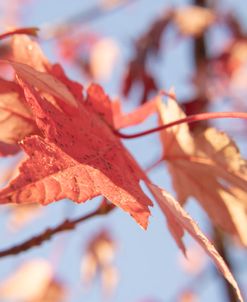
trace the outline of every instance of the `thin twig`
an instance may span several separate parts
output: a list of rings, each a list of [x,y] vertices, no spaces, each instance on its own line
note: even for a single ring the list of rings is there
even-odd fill
[[[231,118],[236,118],[247,119],[247,113],[245,112],[212,112],[208,113],[204,113],[192,115],[186,117],[179,120],[174,121],[170,123],[163,125],[144,131],[132,134],[125,134],[116,130],[114,130],[114,134],[119,137],[125,139],[132,139],[144,136],[163,130],[180,124],[187,123],[187,124],[196,122],[204,120],[214,119]]]
[[[62,232],[67,231],[73,230],[76,226],[78,224],[96,216],[108,214],[114,207],[114,206],[107,204],[108,205],[104,204],[102,205],[98,208],[92,212],[88,214],[75,219],[70,219],[72,220],[67,219],[57,226],[53,228],[49,228],[40,234],[33,237],[21,243],[9,248],[0,251],[0,258],[2,258],[8,256],[15,255],[28,250],[32,248],[40,245],[44,242],[51,239],[54,235]]]
[[[21,28],[18,28],[18,29],[6,32],[4,32],[4,33],[0,35],[0,40],[11,37],[12,36],[18,34],[24,34],[32,36],[37,36],[37,31],[38,33],[39,28],[35,27],[25,27]]]
[[[157,159],[145,168],[145,172],[148,173],[152,170],[158,166],[163,162],[164,158],[162,157],[158,159]]]

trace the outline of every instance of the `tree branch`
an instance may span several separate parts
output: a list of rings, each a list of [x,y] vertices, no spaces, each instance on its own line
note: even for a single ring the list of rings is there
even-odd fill
[[[219,230],[217,227],[213,226],[214,243],[216,248],[226,263],[231,272],[234,272],[234,268],[233,265],[232,265],[228,255],[228,250],[226,245],[225,247],[224,236]],[[223,278],[219,275],[224,285],[227,297],[229,302],[237,302],[238,300],[237,296],[236,296],[235,292],[232,288],[230,284]]]
[[[96,216],[105,215],[115,208],[112,204],[109,204],[105,202],[103,202],[97,209],[86,215],[71,220],[67,219],[63,222],[57,226],[53,228],[49,228],[44,231],[40,234],[33,237],[21,243],[9,248],[0,251],[0,258],[6,257],[8,256],[15,255],[28,250],[32,248],[40,245],[44,242],[51,239],[53,236],[61,232],[73,230],[76,226],[78,224]]]

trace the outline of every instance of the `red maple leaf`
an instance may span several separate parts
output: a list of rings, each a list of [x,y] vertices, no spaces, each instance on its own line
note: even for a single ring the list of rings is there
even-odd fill
[[[39,72],[26,65],[18,63],[12,63],[19,77],[19,82],[24,91],[28,104],[31,108],[38,127],[43,135],[35,135],[24,139],[20,145],[30,157],[20,168],[20,175],[10,183],[8,187],[0,193],[0,203],[6,203],[10,202],[23,203],[38,202],[44,204],[65,198],[73,200],[80,203],[99,195],[102,195],[114,204],[131,214],[140,225],[146,228],[150,212],[148,208],[152,203],[139,186],[139,179],[145,179],[145,175],[117,137],[113,133],[110,123],[111,111],[110,100],[99,86],[93,85],[87,90],[87,98],[83,101],[72,94],[61,81],[49,74]],[[42,97],[32,86],[43,92],[53,94],[56,104]],[[102,103],[98,110],[95,101],[99,96]]]

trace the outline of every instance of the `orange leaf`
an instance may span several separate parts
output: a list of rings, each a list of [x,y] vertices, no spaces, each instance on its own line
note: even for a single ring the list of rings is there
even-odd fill
[[[101,278],[102,288],[105,297],[109,297],[112,293],[115,288],[118,281],[118,271],[114,265],[113,261],[115,257],[116,247],[116,243],[111,237],[108,231],[102,229],[99,233],[92,237],[88,244],[85,256],[83,257],[81,265],[81,271],[83,283],[88,287],[91,286],[93,279],[95,279],[96,275],[99,274]]]
[[[44,292],[50,282],[53,275],[53,270],[50,264],[46,260],[42,259],[33,259],[23,263],[13,273],[0,283],[0,294],[1,298],[5,301],[29,301],[38,299]]]
[[[76,102],[75,99],[82,100],[82,86],[78,83],[72,81],[68,79],[63,70],[61,66],[58,64],[51,65],[45,56],[37,43],[33,41],[28,37],[24,35],[21,35],[13,37],[11,45],[13,53],[13,60],[21,64],[15,66],[18,70],[22,77],[28,81],[33,77],[33,82],[31,83],[37,86],[35,87],[44,91],[42,95],[49,99],[53,103],[57,102],[50,96],[51,91],[54,96],[63,99],[72,105],[76,106]],[[34,69],[29,69],[28,65],[33,68]]]
[[[185,291],[184,291],[179,295],[179,299],[178,302],[199,302],[198,297],[193,291],[187,290]]]
[[[157,108],[157,102],[158,98],[156,96],[155,98],[138,107],[137,109],[130,113],[124,114],[122,113],[121,108],[121,104],[118,100],[112,103],[112,108],[114,123],[114,128],[117,129],[123,128],[136,125],[141,123],[145,120],[155,112],[157,111],[156,106]]]
[[[1,127],[0,140],[0,155],[3,156],[15,154],[19,151],[19,147],[17,145],[18,141],[31,134],[39,133],[33,118],[32,114],[27,106],[23,92],[19,85],[14,82],[3,80],[5,79],[0,79],[0,123]],[[25,35],[17,35],[13,37],[11,45],[13,54],[13,59],[21,63],[25,63],[35,68],[40,71],[46,71],[50,66],[49,62],[44,56],[38,45]]]
[[[225,134],[213,128],[208,128],[199,135],[193,136],[189,131],[188,125],[184,124],[163,131],[160,133],[163,146],[164,146],[163,157],[166,161],[173,181],[173,185],[178,197],[178,201],[182,204],[191,196],[195,197],[200,203],[214,222],[230,234],[237,235],[243,244],[247,246],[247,233],[246,235],[247,222],[246,209],[247,205],[246,198],[247,178],[247,162],[241,156],[234,142]],[[185,117],[185,115],[174,100],[169,99],[167,105],[159,103],[158,110],[161,125]],[[236,190],[241,191],[243,194],[236,194]]]
[[[41,72],[44,72],[49,70],[50,66],[50,64],[37,43],[25,35],[14,35],[11,41],[11,46],[13,58],[14,61],[21,63],[26,64]]]
[[[20,63],[16,62],[11,62],[11,64],[20,78],[29,83],[38,89],[42,91],[50,94],[66,102],[72,106],[77,107],[77,102],[75,98],[71,92],[66,86],[65,84],[58,80],[50,74],[48,73],[36,71],[36,70],[25,64]]]
[[[116,101],[112,102],[108,96],[103,93],[105,92],[96,85],[92,85],[88,91],[88,95],[90,100],[87,105],[92,106],[93,108],[112,128],[117,129],[124,128],[142,123],[146,119],[155,112],[157,111],[157,105],[158,97],[151,100],[143,105],[138,107],[137,109],[130,113],[125,114],[122,112],[121,103],[120,101]]]
[[[183,35],[198,36],[200,35],[211,26],[216,19],[216,17],[213,11],[207,8],[205,8],[197,6],[190,5],[176,10],[175,9],[174,17],[174,21],[179,30]]]
[[[26,106],[25,102],[25,98],[23,92],[20,88],[16,83],[0,79],[0,127],[1,125],[0,140],[1,144],[0,147],[0,151],[3,155],[12,154],[18,151],[17,142],[27,136],[31,134],[38,133],[38,130],[33,119],[32,115],[29,110]]]

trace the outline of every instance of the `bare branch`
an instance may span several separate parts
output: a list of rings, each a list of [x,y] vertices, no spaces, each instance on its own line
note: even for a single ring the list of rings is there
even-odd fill
[[[0,258],[6,257],[8,256],[15,255],[28,250],[32,248],[40,245],[44,242],[51,239],[53,236],[57,234],[65,231],[69,231],[73,230],[76,226],[76,225],[89,219],[97,216],[104,215],[108,214],[114,207],[113,205],[103,202],[97,209],[90,213],[81,217],[74,219],[70,219],[72,220],[67,219],[57,226],[53,228],[49,228],[44,231],[40,234],[33,237],[21,243],[9,248],[0,251]]]

